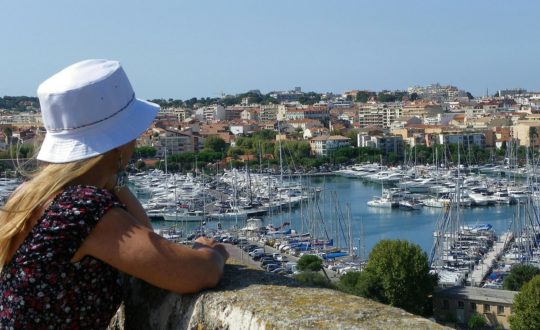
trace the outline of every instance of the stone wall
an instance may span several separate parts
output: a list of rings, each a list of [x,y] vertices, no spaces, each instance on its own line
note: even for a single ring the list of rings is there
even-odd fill
[[[440,325],[405,311],[362,298],[327,289],[310,288],[286,277],[267,273],[236,264],[227,264],[224,277],[217,288],[192,295],[178,295],[151,286],[139,280],[129,279],[125,294],[125,301],[108,328],[112,330],[127,329],[317,329],[443,329]]]

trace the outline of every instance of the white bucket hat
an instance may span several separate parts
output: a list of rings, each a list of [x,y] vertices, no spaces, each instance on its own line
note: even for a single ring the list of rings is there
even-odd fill
[[[107,60],[86,60],[74,64],[64,69],[43,82],[38,88],[37,93],[39,98],[44,125],[47,132],[39,153],[36,159],[52,163],[63,163],[86,159],[106,152],[134,140],[148,128],[159,111],[159,105],[135,98],[135,94],[127,77],[119,62]]]

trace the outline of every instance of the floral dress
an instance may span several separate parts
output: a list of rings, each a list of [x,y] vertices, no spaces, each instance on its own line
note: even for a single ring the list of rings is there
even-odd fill
[[[120,275],[117,270],[105,263],[87,255],[78,262],[74,263],[70,261],[83,242],[105,213],[114,206],[121,206],[114,195],[106,190],[90,186],[68,186],[63,192],[56,196],[10,261],[4,267],[0,276],[0,329],[104,329],[120,305],[121,299]]]

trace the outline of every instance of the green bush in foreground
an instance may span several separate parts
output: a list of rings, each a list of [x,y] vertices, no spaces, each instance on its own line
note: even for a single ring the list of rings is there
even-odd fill
[[[330,281],[324,276],[321,274],[317,272],[311,271],[304,271],[299,274],[295,275],[294,274],[294,279],[309,285],[314,286],[326,288],[334,288]]]
[[[509,319],[512,330],[519,330],[540,329],[540,275],[537,275],[530,281],[523,285],[520,292],[514,297],[514,302],[512,308],[512,314]]]
[[[437,283],[437,277],[429,273],[427,256],[418,245],[402,240],[381,240],[374,247],[370,254],[368,262],[363,272],[347,274],[341,278],[338,288],[344,291],[398,307],[419,315],[431,315],[431,296]]]

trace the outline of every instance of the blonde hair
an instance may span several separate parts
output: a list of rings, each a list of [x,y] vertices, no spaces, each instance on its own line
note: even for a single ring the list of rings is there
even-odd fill
[[[46,204],[53,196],[76,179],[87,173],[104,159],[104,155],[100,155],[89,159],[75,162],[59,164],[50,164],[33,174],[31,180],[25,183],[24,186],[17,190],[0,210],[0,272],[6,263],[13,239],[18,234],[24,230],[35,211]]]

